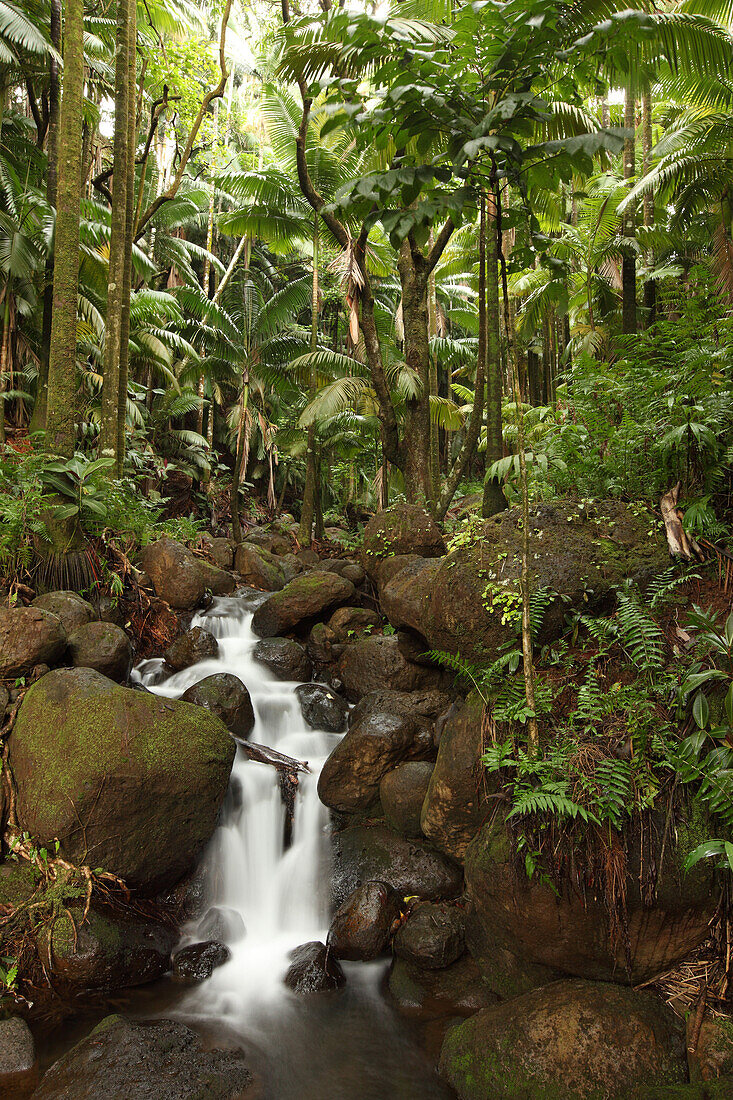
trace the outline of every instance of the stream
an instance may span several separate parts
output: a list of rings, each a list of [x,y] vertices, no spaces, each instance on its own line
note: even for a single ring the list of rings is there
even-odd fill
[[[201,1032],[212,1045],[242,1044],[252,1069],[263,1084],[262,1100],[398,1100],[419,1097],[429,1100],[443,1100],[453,1094],[441,1084],[411,1028],[392,1010],[381,991],[388,963],[344,964],[348,984],[336,993],[295,996],[282,983],[291,949],[308,940],[326,940],[329,918],[328,812],[317,797],[317,780],[321,767],[340,736],[310,729],[303,719],[293,682],[281,682],[252,655],[258,639],[251,627],[254,605],[245,598],[221,597],[191,621],[218,638],[219,655],[166,678],[161,658],[141,662],[132,676],[152,692],[174,698],[208,675],[227,672],[238,676],[250,691],[256,720],[251,740],[308,763],[311,774],[301,775],[291,845],[284,846],[285,816],[276,769],[237,753],[222,817],[205,857],[210,909],[200,920],[184,927],[182,945],[210,937],[224,940],[232,956],[204,983],[166,997],[166,1011],[153,1013],[181,1019]],[[215,937],[210,932],[212,917],[218,919]]]

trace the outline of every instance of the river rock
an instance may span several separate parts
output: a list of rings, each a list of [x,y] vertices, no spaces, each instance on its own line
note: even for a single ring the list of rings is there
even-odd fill
[[[327,624],[318,621],[312,627],[307,640],[307,649],[308,655],[314,666],[322,668],[331,664],[343,650],[342,645],[338,643],[337,637]]]
[[[344,985],[346,980],[344,973],[337,960],[323,943],[318,941],[312,941],[299,946],[290,953],[291,964],[284,978],[284,984],[293,991],[300,994],[334,990]]]
[[[234,559],[236,571],[240,574],[245,583],[270,592],[276,591],[282,588],[286,582],[285,575],[275,556],[262,547],[245,542],[237,546]]]
[[[51,848],[58,837],[63,857],[77,864],[88,863],[119,875],[132,887],[153,892],[180,879],[210,837],[227,788],[235,747],[223,723],[203,708],[118,686],[91,669],[59,669],[46,675],[28,690],[18,713],[10,749],[10,762],[18,789],[17,810],[19,825],[39,843]]]
[[[10,679],[26,675],[35,666],[41,664],[53,665],[63,656],[67,643],[67,635],[60,618],[51,612],[38,607],[0,608],[0,679]]]
[[[32,601],[31,606],[50,612],[60,619],[68,636],[75,630],[96,618],[95,611],[92,605],[76,593],[72,591],[59,590],[48,592],[38,596]]]
[[[264,549],[272,555],[289,555],[293,549],[293,542],[289,536],[272,528],[260,527],[253,527],[246,534],[245,544],[250,544]]]
[[[385,558],[408,554],[417,554],[424,558],[438,557],[444,554],[446,549],[443,537],[436,523],[421,506],[409,504],[398,504],[373,516],[366,525],[363,539],[362,560],[368,575],[373,576],[376,563]]]
[[[57,917],[50,931],[44,928],[38,939],[39,952],[52,977],[54,989],[67,997],[82,994],[89,990],[110,992],[119,989],[142,985],[162,977],[169,968],[171,952],[177,937],[172,928],[151,919],[117,920],[92,908],[83,922],[83,906],[77,905]]]
[[[428,969],[443,969],[455,962],[463,953],[465,948],[463,913],[456,906],[440,903],[422,901],[414,905],[407,918],[395,935],[393,943],[395,954],[416,966]]]
[[[394,961],[389,977],[388,988],[395,1006],[402,1015],[417,1016],[424,1020],[452,1017],[469,1017],[497,1002],[497,997],[488,989],[476,964],[470,955],[465,954],[449,966],[441,970],[423,968],[398,957]],[[490,1100],[491,1094],[486,1093],[480,1100]]]
[[[406,660],[400,651],[397,638],[393,635],[361,636],[353,645],[347,645],[339,664],[339,674],[350,700],[356,702],[368,693],[385,689],[403,692],[431,689],[439,689],[450,683],[450,678],[441,670],[414,664]]]
[[[380,781],[379,795],[386,822],[392,829],[406,837],[422,837],[420,821],[422,807],[433,770],[433,764],[428,761],[409,761],[386,773]]]
[[[193,609],[200,603],[208,586],[206,580],[206,570],[201,566],[206,565],[181,543],[164,535],[159,540],[144,547],[141,552],[140,561],[142,567],[152,580],[157,595],[175,609]]]
[[[311,680],[312,670],[311,663],[305,648],[294,640],[286,638],[269,638],[260,640],[256,645],[253,652],[254,658],[264,664],[279,680],[305,682]]]
[[[219,646],[217,640],[211,633],[200,627],[194,627],[178,638],[165,650],[165,659],[168,665],[175,671],[180,671],[203,661],[216,659],[219,652]]]
[[[585,1100],[599,1096],[613,1100],[637,1100],[644,1085],[675,1084],[687,1079],[682,1030],[670,1010],[653,995],[610,984],[568,981],[555,983],[508,1002],[484,1010],[447,1032],[440,1058],[440,1072],[462,1100],[523,1097],[532,1100]]]
[[[378,797],[380,780],[395,764],[407,758],[416,742],[421,726],[420,721],[405,714],[391,715],[385,712],[372,712],[350,728],[326,760],[318,780],[318,791],[321,801],[332,809],[344,812],[354,812],[368,808]]]
[[[208,709],[220,719],[231,733],[246,740],[254,727],[255,717],[249,691],[239,678],[230,673],[219,673],[207,677],[187,689],[180,698],[184,701]]]
[[[208,941],[203,943],[192,944],[176,952],[172,960],[173,977],[178,981],[190,984],[198,983],[207,980],[216,968],[227,962],[231,956],[231,952],[224,944],[214,941]]]
[[[427,689],[408,692],[389,690],[376,690],[365,694],[350,712],[349,725],[354,725],[368,714],[377,711],[412,715],[434,720],[451,705],[451,697],[443,691]]]
[[[695,845],[696,836],[691,836],[686,849],[668,841],[663,878],[658,884],[658,902],[651,907],[643,903],[639,887],[639,868],[630,849],[627,881],[625,933],[628,937],[629,973],[625,936],[611,937],[603,900],[587,891],[581,895],[570,888],[559,893],[538,879],[517,872],[502,814],[483,826],[466,850],[467,935],[473,955],[493,955],[497,934],[517,956],[577,977],[637,984],[667,970],[690,955],[708,935],[708,924],[718,902],[710,871],[701,864],[685,875],[682,870],[687,852]],[[663,818],[658,827],[659,838],[664,832]],[[682,822],[677,834],[684,835]]]
[[[329,620],[328,625],[338,643],[348,643],[365,632],[368,632],[379,624],[380,618],[375,612],[365,608],[349,607],[343,607],[336,610]]]
[[[253,629],[259,637],[268,637],[284,634],[305,621],[310,620],[338,605],[347,603],[354,598],[355,590],[352,583],[332,573],[311,572],[297,577],[291,581],[279,592],[275,593],[256,610],[253,619]]]
[[[136,1023],[118,1015],[106,1017],[88,1036],[58,1060],[45,1074],[33,1100],[178,1100],[241,1100],[253,1080],[241,1051],[204,1049],[197,1034],[180,1022],[170,1020]]]
[[[0,1094],[4,1100],[28,1100],[38,1082],[38,1063],[33,1036],[25,1020],[17,1015],[0,1020]]]
[[[435,766],[428,785],[421,812],[421,830],[441,851],[462,862],[467,846],[479,829],[487,811],[487,796],[490,779],[480,762],[483,749],[483,701],[477,693],[473,693],[462,707],[449,716],[442,729]]]
[[[690,1058],[692,1079],[700,1078],[706,1082],[723,1077],[733,1077],[733,1023],[729,1017],[714,1017],[708,1014],[704,1017],[696,1039],[693,1033],[695,1029],[696,1013],[691,1011],[687,1021],[688,1051],[694,1048],[695,1054]]]
[[[234,549],[234,543],[228,538],[206,536],[203,540],[203,547],[211,563],[220,569],[227,571],[231,570],[233,565]]]
[[[295,689],[305,721],[310,728],[333,733],[343,732],[346,728],[349,710],[348,704],[343,699],[328,688],[320,684],[302,684]]]
[[[387,883],[403,897],[416,896],[432,900],[455,897],[462,888],[461,868],[421,843],[402,838],[382,824],[350,826],[332,835],[333,869],[332,888],[335,902],[338,906],[362,883],[373,880]]]
[[[388,883],[376,881],[362,883],[336,910],[331,923],[327,943],[336,958],[355,961],[370,961],[380,956],[387,946],[393,925],[399,921],[401,913],[401,897]]]
[[[108,622],[97,621],[87,623],[75,629],[68,638],[68,657],[74,666],[94,669],[113,680],[123,682],[127,680],[132,662],[132,647],[128,636],[120,627]]]
[[[204,559],[197,559],[206,590],[210,591],[213,596],[224,596],[232,594],[236,587],[236,581],[234,576],[231,572],[219,568]]]

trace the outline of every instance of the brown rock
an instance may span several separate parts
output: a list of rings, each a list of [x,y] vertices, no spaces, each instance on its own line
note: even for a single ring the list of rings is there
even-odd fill
[[[324,765],[318,780],[318,791],[321,801],[332,809],[344,812],[354,812],[368,808],[378,797],[380,781],[387,771],[397,763],[407,758],[415,743],[420,727],[419,721],[406,715],[393,715],[383,712],[373,712],[351,728],[333,750]]]
[[[389,978],[389,991],[396,1008],[402,1015],[419,1017],[424,1020],[452,1017],[468,1017],[496,1003],[497,998],[484,984],[479,969],[469,955],[464,955],[446,969],[425,969],[398,957],[394,962]]]
[[[444,969],[456,961],[464,952],[465,944],[463,914],[457,907],[444,902],[440,903],[422,901],[415,905],[395,935],[393,943],[395,954],[415,966],[431,970]]]
[[[397,638],[393,635],[360,637],[353,645],[347,645],[339,664],[339,674],[349,699],[356,702],[369,692],[387,689],[403,692],[411,692],[421,689],[440,689],[451,681],[441,670],[416,665],[405,660],[400,651]]]
[[[120,682],[126,681],[131,667],[133,654],[129,638],[120,627],[108,622],[97,621],[87,623],[75,629],[68,639],[68,657],[74,666],[94,669],[113,680]]]
[[[392,926],[400,919],[401,897],[388,883],[375,881],[364,882],[353,892],[336,911],[331,923],[327,943],[336,958],[355,961],[368,961],[378,958],[388,945]]]
[[[279,592],[274,593],[256,610],[253,620],[253,630],[261,637],[271,637],[284,634],[305,621],[310,620],[338,605],[348,603],[355,595],[354,585],[348,581],[330,572],[313,572],[300,575],[290,582]]]
[[[30,672],[33,667],[41,663],[52,665],[62,657],[67,645],[67,636],[61,620],[54,614],[41,608],[31,606],[0,610],[0,679],[9,679],[22,676]]]
[[[207,587],[200,559],[196,558],[184,545],[164,535],[161,539],[143,548],[140,558],[142,567],[152,580],[156,593],[172,607],[180,609],[192,609],[200,603]]]
[[[246,542],[237,545],[235,556],[235,569],[240,574],[245,583],[266,591],[276,591],[282,588],[286,582],[285,574],[275,557],[262,547]]]
[[[345,976],[337,960],[323,943],[315,940],[298,947],[290,953],[291,964],[284,978],[284,984],[298,994],[321,992],[337,989],[345,984]]]
[[[422,807],[434,767],[430,761],[411,761],[402,764],[385,774],[380,782],[379,791],[380,800],[387,824],[397,832],[407,837],[418,837],[423,836],[420,823]]]
[[[211,633],[200,627],[195,627],[179,637],[169,646],[165,653],[165,659],[168,665],[176,671],[180,671],[200,662],[214,659],[218,656],[219,648],[217,640]]]
[[[462,888],[462,874],[458,866],[423,843],[402,838],[382,824],[370,826],[351,826],[332,835],[333,865],[332,887],[335,901],[339,905],[359,884],[375,880],[385,882],[397,891],[403,897],[417,896],[431,900],[455,897]]]
[[[71,634],[76,628],[92,621],[96,616],[93,606],[76,593],[72,591],[60,591],[48,592],[36,597],[32,602],[30,606],[40,608],[57,616],[61,621],[67,635]]]
[[[364,531],[363,548],[363,563],[369,575],[373,575],[374,565],[377,561],[391,556],[415,553],[426,558],[439,556],[445,553],[445,544],[441,533],[435,522],[421,506],[408,504],[397,504],[391,508],[378,513],[370,519]]]

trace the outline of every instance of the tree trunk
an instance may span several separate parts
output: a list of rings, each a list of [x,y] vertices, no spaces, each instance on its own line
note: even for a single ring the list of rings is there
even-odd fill
[[[430,427],[429,460],[430,464],[431,508],[435,515],[439,508],[440,496],[440,440],[438,423],[429,407]],[[437,300],[435,276],[434,270],[429,276],[428,285],[428,340],[436,338],[438,329],[437,322]],[[438,397],[438,362],[436,353],[430,352],[429,369],[429,398]],[[433,243],[431,234],[429,243]]]
[[[503,457],[502,407],[502,369],[500,347],[499,264],[499,245],[496,209],[491,195],[492,207],[487,213],[485,284],[486,354],[486,474],[484,480],[482,514],[486,518],[506,508],[507,504],[500,482],[489,474],[492,465]]]
[[[211,266],[210,257],[213,245],[214,220],[215,208],[215,188],[212,187],[210,196],[207,229],[206,246],[207,253],[204,263],[202,283],[202,289],[206,297],[210,297],[210,290],[209,286]],[[202,372],[198,382],[198,390],[199,406],[197,416],[197,431],[199,435],[203,435],[204,423],[205,390],[205,376]],[[217,164],[218,127],[219,107],[219,102],[218,98],[214,105],[214,152],[212,168],[215,171]]]
[[[636,289],[636,262],[633,253],[622,258],[622,331],[626,334],[637,333]],[[625,102],[625,127],[632,135],[625,140],[623,158],[624,178],[628,180],[635,175],[635,140],[634,135],[636,124],[635,110],[636,104],[631,90],[627,87]],[[633,208],[628,206],[623,217],[623,235],[631,240],[635,237],[635,216]]]
[[[136,0],[118,0],[115,63],[115,118],[111,231],[103,372],[99,457],[112,458],[117,466],[118,414],[120,383],[120,367],[124,272],[126,247],[128,158],[131,154],[128,143],[128,113],[131,109],[129,79],[129,37],[130,29],[129,6]]]
[[[419,392],[406,400],[403,445],[403,470],[407,500],[412,503],[428,504],[431,494],[430,468],[429,353],[428,326],[428,272],[422,269],[421,259],[412,251],[409,240],[404,240],[399,254],[398,267],[401,281],[404,330],[404,355],[406,364],[416,375]]]
[[[642,100],[642,136],[643,170],[644,176],[651,170],[651,151],[653,142],[652,121],[652,101],[651,88],[644,93]],[[646,311],[646,322],[647,328],[654,323],[656,316],[656,285],[653,279],[647,278],[644,287],[644,303]],[[654,224],[654,196],[652,192],[648,192],[644,196],[643,210],[644,226],[650,229]],[[655,262],[653,249],[648,249],[646,257],[647,267],[652,268]]]
[[[311,546],[314,515],[316,517],[318,465],[316,450],[316,425],[313,423],[308,426],[304,494],[298,536],[298,540],[301,546],[307,547]],[[318,214],[314,212],[313,223],[313,255],[310,350],[312,354],[316,351],[318,342],[319,286],[319,231]],[[313,401],[316,391],[316,371],[311,363],[309,383],[309,399]]]
[[[48,389],[49,358],[53,308],[54,254],[50,249],[45,262],[41,345],[35,404],[30,426],[31,433],[45,430]],[[60,100],[60,69],[58,61],[52,55],[49,64],[49,120],[46,138],[47,148],[47,198],[50,206],[55,208],[57,199],[58,129]],[[50,23],[50,38],[57,51],[61,53],[61,0],[51,0]]]
[[[132,286],[132,251],[135,232],[135,161],[137,140],[137,122],[135,101],[136,73],[137,8],[135,0],[129,0],[129,10],[128,61],[129,65],[128,78],[129,98],[128,121],[127,194],[125,244],[119,377],[118,427],[117,446],[117,476],[122,477],[126,446],[127,400],[129,364],[130,309]]]
[[[74,454],[76,435],[76,338],[79,259],[79,225],[81,190],[81,149],[83,114],[84,65],[83,48],[83,0],[67,0],[64,41],[63,92],[59,116],[57,203],[53,297],[53,307],[49,359],[46,441],[46,449],[63,456],[70,457]]]

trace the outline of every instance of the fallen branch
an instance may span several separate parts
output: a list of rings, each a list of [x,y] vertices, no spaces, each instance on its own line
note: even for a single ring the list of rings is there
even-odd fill
[[[307,762],[299,761],[268,747],[253,743],[232,734],[233,738],[250,760],[272,766],[283,773],[311,773]]]

